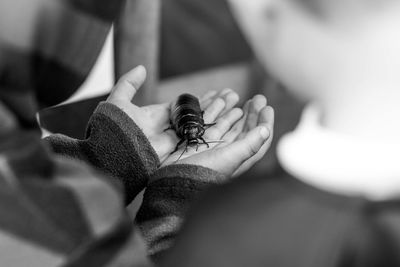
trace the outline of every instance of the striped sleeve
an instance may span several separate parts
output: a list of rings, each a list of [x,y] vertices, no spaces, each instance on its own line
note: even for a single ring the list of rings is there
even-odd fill
[[[77,162],[53,156],[52,165],[47,166],[48,173],[41,173],[42,166],[36,165],[34,157],[44,159],[40,154],[45,154],[40,146],[34,146],[27,144],[24,149],[19,149],[18,154],[7,153],[0,154],[0,266],[14,267],[25,266],[35,267],[58,266],[94,266],[98,267],[119,266],[149,266],[145,253],[145,245],[137,231],[132,230],[133,225],[124,208],[121,191],[118,185],[113,183]],[[28,164],[30,169],[25,172],[23,164]]]
[[[159,158],[146,137],[137,125],[124,112],[114,105],[102,101],[97,108],[89,122],[85,141],[70,138],[59,134],[50,136],[45,139],[50,145],[55,153],[71,158],[80,160],[88,163],[113,178],[122,182],[125,189],[126,203],[130,203],[136,196],[146,185],[151,174],[155,171],[159,164]]]
[[[167,251],[173,244],[183,222],[188,209],[208,187],[215,185],[220,181],[227,180],[223,175],[210,169],[198,166],[181,164],[183,165],[172,165],[158,169],[149,181],[151,181],[147,187],[144,196],[143,203],[136,217],[136,222],[141,230],[147,244],[149,256],[155,261],[159,262]]]

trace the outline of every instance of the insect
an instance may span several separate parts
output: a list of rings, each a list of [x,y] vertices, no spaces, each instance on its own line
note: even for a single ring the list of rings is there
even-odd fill
[[[178,159],[179,160],[186,151],[188,147],[196,145],[196,152],[200,144],[205,144],[208,148],[210,143],[223,142],[219,141],[207,142],[203,137],[206,129],[216,124],[215,123],[205,124],[203,117],[204,111],[201,110],[200,104],[198,98],[192,95],[188,94],[180,95],[172,111],[171,116],[171,126],[165,130],[171,129],[175,131],[180,140],[176,146],[175,150],[171,154],[175,153],[186,140],[186,146],[183,152]]]

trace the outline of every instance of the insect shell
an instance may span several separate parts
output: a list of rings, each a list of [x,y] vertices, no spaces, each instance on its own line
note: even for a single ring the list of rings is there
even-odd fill
[[[175,153],[186,140],[186,147],[182,155],[186,151],[188,146],[196,145],[198,149],[199,144],[205,144],[208,148],[208,143],[204,140],[203,136],[207,128],[216,124],[205,124],[203,117],[204,112],[201,109],[200,104],[198,98],[192,95],[188,94],[182,94],[178,99],[172,111],[171,116],[171,125],[169,129],[173,129],[176,133],[180,140],[175,149],[171,154]]]

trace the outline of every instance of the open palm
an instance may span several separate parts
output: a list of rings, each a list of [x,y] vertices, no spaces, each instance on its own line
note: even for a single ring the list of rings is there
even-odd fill
[[[197,146],[191,147],[182,146],[178,151],[170,156],[164,161],[164,165],[179,164],[189,164],[200,165],[218,171],[227,177],[238,176],[246,171],[264,156],[271,144],[273,132],[274,118],[274,113],[272,108],[268,106],[265,97],[259,95],[248,101],[244,107],[244,111],[236,108],[216,116],[216,124],[208,129],[203,136],[205,140],[223,140],[223,143],[210,143],[210,146],[202,145],[197,149]]]
[[[174,103],[168,103],[152,105],[141,107],[134,105],[131,101],[136,93],[144,82],[146,78],[146,72],[144,68],[140,66],[124,75],[118,82],[113,89],[107,101],[115,105],[125,112],[138,126],[149,140],[151,145],[155,150],[161,162],[165,161],[170,155],[179,140],[174,131],[164,131],[169,127],[170,121],[171,106]],[[218,92],[210,92],[200,99],[201,105],[205,110],[204,117],[208,120],[213,121],[221,112],[225,112],[231,109],[238,101],[238,95],[229,89]]]

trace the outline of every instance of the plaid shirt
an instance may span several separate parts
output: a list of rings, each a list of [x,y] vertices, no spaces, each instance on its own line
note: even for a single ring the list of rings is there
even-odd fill
[[[15,0],[0,2],[0,224],[0,266],[143,266],[148,265],[144,245],[138,232],[133,230],[132,222],[125,212],[123,195],[120,186],[84,165],[66,157],[55,156],[40,138],[40,131],[36,121],[35,114],[40,107],[58,103],[72,94],[83,82],[96,60],[112,24],[116,19],[117,49],[127,47],[129,38],[124,30],[125,24],[130,22],[129,13],[122,13],[123,7],[130,8],[123,0],[66,0],[62,1],[48,0]],[[117,52],[117,75],[130,66],[125,62],[118,61],[122,56]],[[135,193],[143,189],[145,183],[141,182],[133,185]],[[130,1],[130,5],[145,6],[147,1],[136,1]],[[112,177],[117,177],[120,173],[114,173]]]

